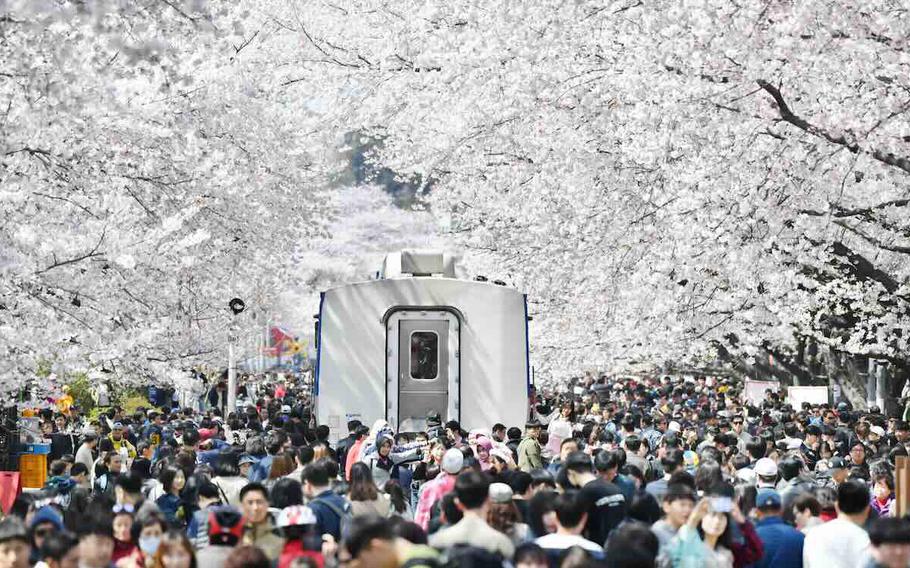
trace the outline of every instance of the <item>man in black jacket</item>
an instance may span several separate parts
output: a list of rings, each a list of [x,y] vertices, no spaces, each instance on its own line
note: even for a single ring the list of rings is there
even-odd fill
[[[565,466],[570,484],[580,489],[579,496],[586,508],[587,516],[587,522],[584,533],[586,538],[602,546],[606,543],[611,531],[621,523],[626,515],[628,505],[622,492],[616,485],[594,474],[591,457],[581,451],[571,453],[565,460]]]
[[[349,435],[338,442],[336,449],[337,462],[341,471],[345,471],[346,458],[348,452],[357,439],[356,431],[362,426],[362,422],[356,419],[348,422],[347,425]]]

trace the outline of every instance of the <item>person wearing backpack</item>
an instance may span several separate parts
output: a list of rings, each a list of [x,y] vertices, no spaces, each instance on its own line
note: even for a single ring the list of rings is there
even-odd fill
[[[316,529],[319,534],[330,534],[339,543],[343,534],[353,515],[350,503],[343,497],[332,490],[330,472],[336,468],[329,458],[323,458],[306,466],[303,471],[304,493],[308,500],[307,504],[316,516]]]

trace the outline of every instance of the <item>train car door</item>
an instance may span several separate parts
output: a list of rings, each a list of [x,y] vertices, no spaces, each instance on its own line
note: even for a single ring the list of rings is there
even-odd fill
[[[387,321],[387,419],[398,431],[405,432],[421,431],[426,429],[426,416],[438,413],[444,422],[451,419],[458,420],[460,413],[459,391],[460,319],[450,311],[403,309],[394,313]]]

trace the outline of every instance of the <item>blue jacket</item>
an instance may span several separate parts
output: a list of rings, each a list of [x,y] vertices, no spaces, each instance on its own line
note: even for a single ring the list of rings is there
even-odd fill
[[[251,482],[258,482],[262,483],[269,479],[271,467],[274,457],[271,455],[266,455],[260,459],[258,463],[252,465],[249,471],[248,477]]]
[[[178,513],[182,502],[179,496],[176,496],[172,494],[163,494],[155,502],[161,512],[169,523],[182,525],[185,519],[178,518]]]
[[[330,490],[326,490],[318,495],[307,503],[309,507],[313,512],[317,520],[315,534],[331,534],[339,543],[341,539],[341,524],[342,520],[338,512],[345,513],[350,511],[350,505],[345,498]]]
[[[769,517],[756,522],[756,531],[763,543],[764,549],[764,554],[759,562],[753,565],[757,568],[803,568],[803,554],[804,534],[790,525],[785,524],[780,517]]]

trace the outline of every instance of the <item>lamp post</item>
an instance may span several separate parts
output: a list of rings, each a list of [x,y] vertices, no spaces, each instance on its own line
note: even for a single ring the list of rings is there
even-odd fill
[[[237,392],[236,365],[234,350],[234,345],[236,341],[236,316],[243,312],[245,308],[245,303],[240,298],[232,298],[228,305],[232,313],[231,321],[228,333],[228,364],[227,407],[224,414],[226,418],[229,413],[236,410],[236,396]]]

